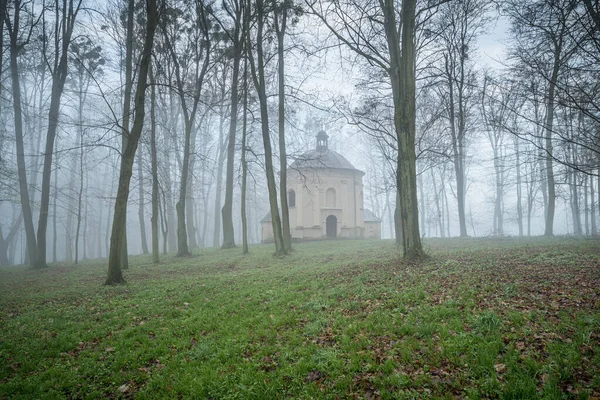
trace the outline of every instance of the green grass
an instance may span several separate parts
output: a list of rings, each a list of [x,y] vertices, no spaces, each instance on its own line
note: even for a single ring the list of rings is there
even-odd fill
[[[41,272],[18,267],[0,268],[0,398],[238,398],[242,399],[293,398],[506,398],[591,399],[600,397],[600,240],[551,239],[506,239],[425,240],[430,259],[417,265],[398,260],[396,245],[388,241],[334,241],[297,244],[291,256],[274,259],[271,246],[252,246],[250,256],[241,256],[241,250],[202,250],[187,258],[163,257],[161,265],[153,265],[149,256],[132,257],[126,285],[105,287],[106,262],[90,261],[77,265],[54,265]]]

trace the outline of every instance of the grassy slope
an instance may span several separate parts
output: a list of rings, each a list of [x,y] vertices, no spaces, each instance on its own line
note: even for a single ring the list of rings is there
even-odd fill
[[[425,242],[432,259],[415,266],[398,261],[393,243],[386,241],[344,241],[298,244],[293,255],[279,260],[271,256],[272,246],[252,246],[250,256],[243,257],[240,250],[204,250],[185,260],[167,257],[156,267],[147,256],[133,257],[125,286],[103,287],[106,267],[103,262],[87,262],[79,266],[59,265],[40,272],[16,267],[0,269],[0,398],[123,397],[150,398],[342,398],[489,397],[512,398],[600,398],[600,242],[596,240],[555,239],[539,240],[504,239],[500,240],[457,240]]]

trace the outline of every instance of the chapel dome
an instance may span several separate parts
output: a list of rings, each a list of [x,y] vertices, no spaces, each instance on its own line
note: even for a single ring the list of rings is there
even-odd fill
[[[344,156],[328,148],[327,140],[328,136],[324,131],[320,131],[317,135],[317,144],[316,148],[305,153],[298,157],[290,166],[291,169],[341,169],[354,170],[358,171]]]

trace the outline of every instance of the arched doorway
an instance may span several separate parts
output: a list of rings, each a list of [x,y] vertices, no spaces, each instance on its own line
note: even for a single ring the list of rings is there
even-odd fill
[[[331,215],[326,218],[326,234],[327,238],[336,238],[337,236],[337,220],[336,216],[332,215]]]

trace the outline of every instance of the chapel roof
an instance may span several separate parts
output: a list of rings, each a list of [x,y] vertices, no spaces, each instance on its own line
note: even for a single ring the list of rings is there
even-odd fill
[[[330,168],[335,169],[340,169],[357,170],[344,156],[328,148],[327,140],[328,136],[324,131],[320,131],[316,136],[317,142],[316,148],[303,154],[294,161],[290,166],[291,169],[326,169]]]

